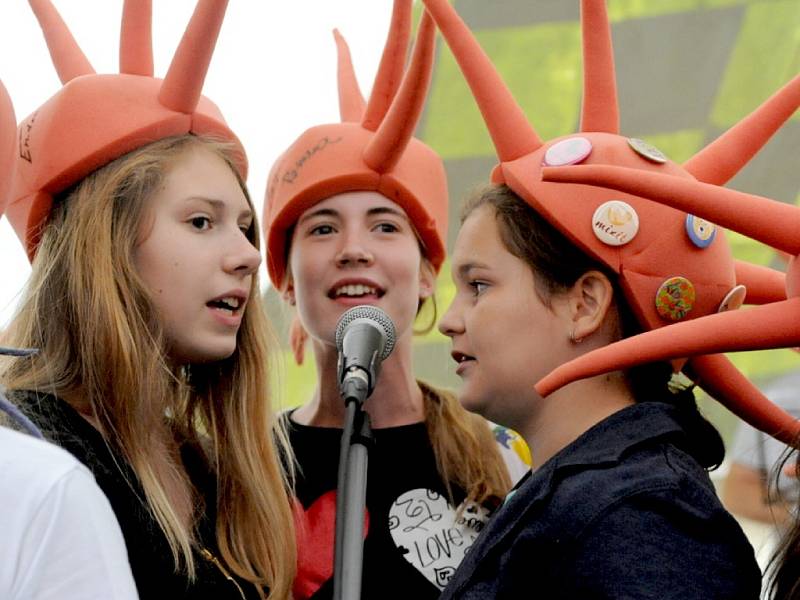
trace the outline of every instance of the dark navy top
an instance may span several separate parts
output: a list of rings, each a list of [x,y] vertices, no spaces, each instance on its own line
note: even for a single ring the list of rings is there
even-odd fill
[[[761,577],[754,553],[739,525],[721,505],[706,471],[688,451],[689,443],[675,408],[664,403],[644,402],[625,408],[594,426],[520,483],[479,536],[440,598],[477,600],[533,598],[596,599],[758,599]]]

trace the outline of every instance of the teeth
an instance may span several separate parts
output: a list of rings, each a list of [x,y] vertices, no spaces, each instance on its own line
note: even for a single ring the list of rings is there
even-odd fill
[[[361,296],[368,294],[375,295],[377,292],[376,288],[360,284],[348,284],[340,287],[336,289],[335,294],[337,296],[348,296],[352,297]]]
[[[235,297],[225,297],[219,301],[227,305],[232,310],[239,309],[240,299]]]

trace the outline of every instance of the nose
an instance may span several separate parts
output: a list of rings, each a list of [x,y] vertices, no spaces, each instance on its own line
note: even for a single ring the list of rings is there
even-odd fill
[[[456,299],[454,299],[439,321],[438,328],[441,334],[451,338],[464,332],[463,319],[458,308]]]
[[[342,236],[342,243],[335,257],[337,267],[367,266],[373,265],[374,257],[371,251],[366,247],[359,231],[355,231]]]
[[[223,267],[226,272],[242,276],[251,275],[256,272],[260,265],[262,258],[260,252],[250,241],[245,235],[240,232],[235,242],[233,242],[229,252],[226,255],[223,262]]]

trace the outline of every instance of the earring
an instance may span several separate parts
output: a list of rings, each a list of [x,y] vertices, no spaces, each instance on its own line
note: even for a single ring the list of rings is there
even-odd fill
[[[570,341],[574,344],[578,344],[581,343],[583,338],[577,337],[575,335],[575,329],[573,328],[569,336]]]

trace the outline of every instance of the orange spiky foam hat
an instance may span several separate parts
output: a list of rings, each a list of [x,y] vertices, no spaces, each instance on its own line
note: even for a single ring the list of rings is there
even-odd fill
[[[273,284],[280,289],[284,282],[287,260],[287,236],[302,213],[313,205],[335,194],[353,191],[377,191],[404,208],[422,241],[426,257],[438,271],[445,258],[448,200],[446,178],[442,160],[434,151],[412,135],[421,113],[430,80],[435,38],[435,27],[429,15],[423,14],[409,68],[404,69],[411,28],[412,0],[395,0],[389,33],[369,101],[365,102],[357,84],[346,42],[338,32],[334,31],[338,52],[338,82],[341,122],[316,126],[307,130],[289,147],[272,168],[265,199],[264,218],[268,271]]]
[[[4,213],[8,199],[9,178],[5,175],[11,171],[11,165],[13,164],[16,135],[16,120],[12,102],[4,85],[0,81],[0,218]]]
[[[8,198],[7,216],[31,259],[35,254],[43,225],[50,213],[54,196],[68,189],[98,168],[131,151],[163,138],[189,133],[214,136],[232,143],[236,150],[237,168],[245,179],[247,167],[245,153],[238,139],[227,126],[218,108],[200,94],[227,5],[227,0],[199,0],[164,80],[154,78],[151,36],[152,0],[125,0],[121,25],[119,74],[96,74],[50,0],[29,0],[42,29],[63,88],[20,124]]]
[[[500,163],[492,173],[492,182],[507,185],[578,247],[616,272],[623,293],[643,329],[660,335],[662,354],[653,353],[652,359],[672,359],[674,370],[686,369],[704,389],[735,413],[758,428],[787,442],[800,432],[797,420],[768,400],[725,356],[702,351],[691,354],[676,351],[671,335],[677,326],[689,331],[696,318],[738,308],[743,303],[768,303],[785,299],[784,276],[777,271],[734,260],[723,231],[701,217],[703,211],[688,214],[649,200],[640,187],[622,193],[597,185],[543,182],[543,172],[574,164],[569,177],[601,164],[627,169],[634,178],[666,177],[685,186],[699,185],[696,179],[726,180],[734,175],[791,115],[798,102],[797,90],[789,85],[747,119],[746,132],[733,135],[746,138],[746,144],[735,148],[723,141],[713,144],[682,166],[671,161],[657,149],[640,140],[620,136],[614,65],[609,23],[604,0],[581,0],[584,67],[584,92],[580,133],[542,142],[477,41],[447,0],[423,0],[451,49],[471,89],[493,141]],[[565,364],[536,385],[544,396],[579,378],[625,368],[634,359],[642,347],[630,338]],[[745,321],[744,314],[728,317],[735,322]],[[579,360],[583,370],[572,369]]]

